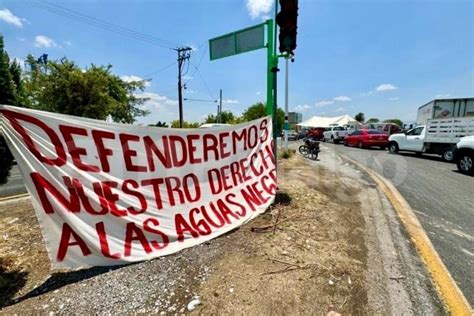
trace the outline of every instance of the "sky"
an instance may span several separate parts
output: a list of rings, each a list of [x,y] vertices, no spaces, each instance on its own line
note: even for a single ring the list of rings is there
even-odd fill
[[[274,16],[274,1],[268,0],[119,0],[95,1],[89,0],[49,1],[0,0],[0,32],[4,35],[5,45],[10,57],[22,61],[30,53],[37,57],[46,52],[50,59],[70,58],[84,69],[91,65],[113,65],[112,71],[126,80],[151,79],[142,95],[151,99],[143,106],[152,113],[137,122],[147,124],[178,119],[176,46],[189,46],[193,48],[187,72],[183,80],[186,84],[183,98],[205,100],[209,102],[184,101],[184,119],[188,121],[201,121],[209,114],[216,112],[219,89],[223,90],[223,110],[229,110],[239,115],[249,106],[257,102],[266,102],[266,50],[262,49],[213,61],[209,59],[208,39],[260,23]],[[474,0],[416,0],[412,1],[378,0],[299,0],[298,36],[294,62],[289,64],[289,110],[303,113],[303,120],[315,115],[327,116],[352,115],[362,111],[367,118],[415,120],[418,107],[436,98],[474,97]],[[278,77],[278,105],[284,108],[284,60],[280,59]]]

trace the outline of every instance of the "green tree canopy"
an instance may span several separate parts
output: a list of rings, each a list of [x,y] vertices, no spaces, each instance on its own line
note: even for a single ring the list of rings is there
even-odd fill
[[[115,122],[133,123],[137,117],[147,115],[148,112],[139,107],[147,100],[136,96],[136,92],[144,91],[145,81],[126,82],[111,72],[112,66],[97,66],[93,64],[88,68],[83,70],[72,61],[65,58],[58,61],[48,61],[46,65],[40,64],[30,55],[25,59],[29,69],[25,76],[24,82],[26,97],[25,101],[29,107],[59,113],[104,120],[110,115]]]
[[[221,123],[228,124],[232,124],[236,123],[236,116],[230,111],[223,111],[222,113],[221,111],[220,122]],[[205,123],[217,123],[218,121],[217,119],[217,115],[211,114],[209,114],[205,120]]]
[[[15,62],[11,62],[4,46],[3,36],[0,34],[0,104],[13,105],[18,105],[17,100],[21,91],[20,89],[21,67]],[[6,183],[8,180],[13,163],[13,157],[7,146],[4,136],[0,129],[0,185]]]
[[[201,124],[198,122],[191,122],[183,121],[183,128],[198,128]],[[174,128],[178,128],[180,127],[179,120],[173,120],[171,123],[171,127]]]
[[[403,127],[403,122],[399,119],[388,119],[383,121],[385,122],[383,123],[393,123],[401,127]]]
[[[380,120],[377,118],[371,118],[365,123],[378,123]]]
[[[19,66],[15,63],[11,63],[7,51],[5,50],[3,37],[4,36],[0,35],[0,104],[16,105],[16,101],[17,93],[19,89],[19,78],[22,74],[16,71],[19,70]]]
[[[360,112],[357,115],[356,113],[355,120],[361,123],[363,123],[365,121],[365,117],[364,113]]]
[[[242,121],[249,121],[257,119],[266,116],[266,107],[264,103],[260,102],[249,107],[243,112],[242,117]],[[274,131],[277,135],[281,134],[282,130],[283,130],[285,113],[281,108],[278,108],[276,114],[275,131]]]
[[[158,121],[156,124],[149,124],[148,126],[154,127],[158,127],[167,128],[169,127],[167,123],[165,122]]]

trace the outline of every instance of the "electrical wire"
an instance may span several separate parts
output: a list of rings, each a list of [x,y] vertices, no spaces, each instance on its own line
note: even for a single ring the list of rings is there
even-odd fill
[[[57,5],[49,3],[43,3],[32,1],[31,4],[36,7],[61,16],[75,20],[94,27],[109,31],[110,32],[121,35],[148,43],[154,45],[169,49],[174,49],[174,47],[179,46],[179,44],[153,36],[142,33],[101,20]]]
[[[196,65],[195,67],[196,71],[198,74],[202,82],[207,90],[207,92],[208,92],[211,99],[216,99],[215,95],[214,97],[213,95],[200,71],[199,70],[199,69]],[[193,65],[195,65],[194,62]]]
[[[164,67],[152,72],[145,75],[142,77],[146,78],[150,77],[171,67],[176,65],[177,64],[176,60],[175,62],[173,62]]]

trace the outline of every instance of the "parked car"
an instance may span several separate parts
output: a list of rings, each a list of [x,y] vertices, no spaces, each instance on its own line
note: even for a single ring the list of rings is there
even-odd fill
[[[298,140],[301,139],[302,139],[306,138],[308,133],[308,129],[301,129],[298,133]]]
[[[329,140],[336,144],[342,141],[344,138],[348,133],[344,127],[340,126],[333,126],[328,130],[323,133],[323,141],[329,141]]]
[[[455,160],[459,171],[465,174],[474,175],[474,136],[468,136],[466,137],[462,137],[456,146]]]
[[[385,149],[388,143],[388,135],[381,131],[377,130],[365,129],[354,131],[354,132],[350,134],[345,136],[344,141],[344,145],[349,146],[358,146],[359,148],[376,147],[380,147],[381,149]]]
[[[288,133],[288,140],[298,140],[298,133],[294,130],[289,130]]]
[[[326,130],[326,128],[321,128],[315,127],[317,128],[310,128],[307,133],[307,137],[318,140],[323,140],[323,134]]]
[[[392,153],[396,153],[399,151],[411,151],[419,154],[426,153],[440,154],[444,160],[450,162],[454,162],[454,153],[456,148],[456,144],[460,141],[461,137],[474,135],[474,118],[469,117],[463,118],[433,119],[427,120],[427,124],[419,126],[404,133],[394,134],[389,137],[388,149]]]

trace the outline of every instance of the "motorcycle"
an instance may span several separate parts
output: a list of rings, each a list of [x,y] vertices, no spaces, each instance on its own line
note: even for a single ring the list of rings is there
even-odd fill
[[[320,150],[320,142],[312,138],[305,138],[304,140],[304,144],[299,147],[299,150],[300,154],[313,160],[317,160]]]

